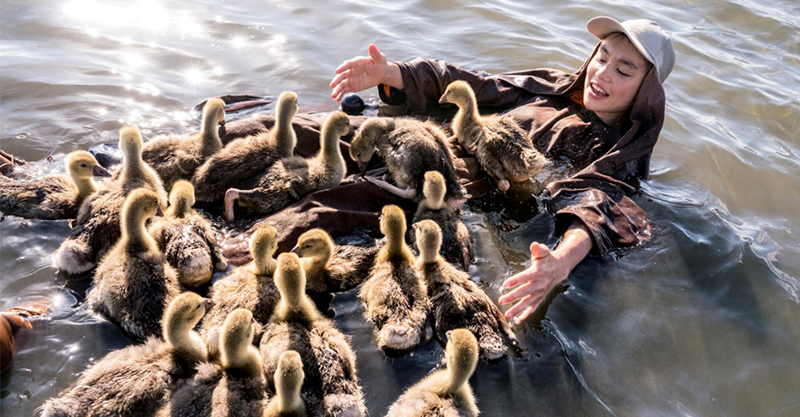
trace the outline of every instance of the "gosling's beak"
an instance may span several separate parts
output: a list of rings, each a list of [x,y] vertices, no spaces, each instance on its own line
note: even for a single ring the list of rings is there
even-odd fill
[[[360,176],[362,177],[364,176],[367,169],[367,164],[368,166],[369,161],[363,162],[365,161],[358,160],[356,161],[360,170]]]
[[[439,104],[443,104],[448,103],[447,98],[449,93],[447,92],[445,92],[441,97],[439,100]]]
[[[204,306],[206,310],[208,310],[215,306],[215,302],[212,299],[208,298],[204,298],[203,301]]]
[[[160,204],[157,205],[156,216],[164,216],[164,213],[162,209]]]
[[[93,176],[102,177],[111,177],[112,175],[108,170],[99,164],[93,166]]]
[[[226,135],[226,126],[225,121],[224,119],[219,122],[218,132],[218,136],[223,139]]]
[[[302,257],[302,255],[299,246],[295,246],[291,251],[291,252],[296,254],[298,257]]]

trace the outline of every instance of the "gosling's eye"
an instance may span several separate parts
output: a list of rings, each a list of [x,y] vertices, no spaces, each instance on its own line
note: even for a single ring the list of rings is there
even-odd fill
[[[308,244],[304,245],[304,248],[311,248],[312,246],[311,244]]]
[[[82,168],[86,168],[87,166],[88,165],[84,163],[82,164],[81,165]]]

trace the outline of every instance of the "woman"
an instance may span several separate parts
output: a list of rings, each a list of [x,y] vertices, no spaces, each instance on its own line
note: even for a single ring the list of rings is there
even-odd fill
[[[587,22],[587,30],[601,40],[583,66],[572,75],[547,68],[485,77],[444,62],[418,59],[408,63],[389,62],[374,44],[369,46],[369,56],[351,59],[339,66],[331,83],[332,98],[339,100],[347,93],[378,86],[382,100],[392,104],[407,103],[407,110],[412,113],[422,111],[427,102],[436,102],[450,82],[459,79],[467,81],[477,93],[478,104],[508,107],[507,112],[526,128],[535,147],[548,156],[567,156],[580,171],[569,179],[551,182],[545,191],[557,208],[556,221],[559,230],[566,229],[560,242],[554,250],[535,241],[530,245],[532,266],[504,281],[503,288],[511,290],[498,300],[501,305],[514,303],[505,316],[518,324],[533,312],[551,291],[565,280],[573,268],[593,250],[601,254],[613,249],[636,245],[648,240],[650,229],[645,212],[627,196],[637,191],[638,179],[647,179],[650,157],[663,124],[665,99],[662,84],[671,71],[676,58],[670,37],[654,22],[642,19],[620,22],[608,17],[597,17]]]

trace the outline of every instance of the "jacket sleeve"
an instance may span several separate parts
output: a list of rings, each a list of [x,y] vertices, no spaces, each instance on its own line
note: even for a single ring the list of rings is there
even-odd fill
[[[475,92],[479,105],[484,106],[512,107],[533,96],[533,94],[510,84],[499,77],[483,75],[477,72],[469,71],[441,60],[431,60],[418,58],[410,62],[395,62],[399,65],[404,84],[404,90],[390,89],[383,85],[378,86],[379,94],[384,102],[396,105],[407,102],[407,113],[415,113],[424,111],[428,102],[437,103],[447,86],[453,81],[462,80],[470,84]]]

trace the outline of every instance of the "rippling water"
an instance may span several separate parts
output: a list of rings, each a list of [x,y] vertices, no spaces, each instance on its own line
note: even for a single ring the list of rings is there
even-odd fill
[[[60,156],[72,150],[115,141],[123,123],[140,125],[145,136],[195,129],[199,115],[191,109],[199,101],[226,93],[277,94],[285,89],[298,92],[302,105],[330,102],[328,84],[334,68],[344,59],[363,54],[373,41],[393,60],[408,60],[417,56],[436,57],[492,73],[546,66],[572,71],[581,64],[595,43],[583,26],[593,16],[607,14],[622,20],[643,17],[657,20],[672,35],[679,60],[666,85],[668,115],[651,165],[651,177],[636,200],[648,211],[654,226],[653,241],[616,259],[586,258],[546,309],[517,332],[527,351],[524,358],[480,365],[471,382],[484,415],[618,415],[791,416],[800,414],[800,273],[797,208],[800,204],[800,7],[796,1],[545,2],[541,1],[291,1],[187,2],[71,0],[0,1],[0,148],[32,161],[53,155],[57,161],[38,165],[42,172],[61,169]],[[19,335],[16,361],[2,376],[1,415],[26,415],[75,380],[89,362],[129,343],[115,326],[94,319],[79,305],[88,282],[65,282],[54,273],[51,255],[70,230],[65,222],[24,221],[10,216],[0,223],[0,310],[47,297],[57,304],[54,314]],[[526,266],[528,243],[535,239],[553,244],[552,221],[546,213],[530,212],[531,204],[474,207],[466,219],[479,255],[471,273],[495,300],[501,280]],[[441,349],[432,341],[405,358],[391,360],[378,351],[353,293],[336,297],[337,325],[352,336],[370,415],[381,415],[404,389],[444,361]]]

